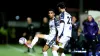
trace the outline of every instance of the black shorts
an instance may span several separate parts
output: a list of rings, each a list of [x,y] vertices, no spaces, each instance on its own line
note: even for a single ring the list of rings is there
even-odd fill
[[[26,38],[28,41],[31,35],[33,40],[34,37],[34,34],[28,34],[26,37]]]

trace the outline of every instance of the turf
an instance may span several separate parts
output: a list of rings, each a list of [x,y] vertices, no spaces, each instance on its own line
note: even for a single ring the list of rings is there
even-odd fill
[[[43,56],[42,53],[42,47],[38,46],[36,46],[34,47],[35,51],[35,52],[28,53],[24,53],[25,50],[26,52],[26,48],[22,45],[0,45],[0,56]],[[48,50],[48,55],[51,56],[52,56],[51,49]],[[70,54],[66,54],[66,56],[72,56]]]

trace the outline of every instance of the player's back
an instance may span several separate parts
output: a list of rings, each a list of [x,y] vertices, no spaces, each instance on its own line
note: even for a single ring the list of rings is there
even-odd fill
[[[62,12],[60,15],[60,17],[64,17],[60,19],[64,21],[64,27],[63,32],[63,36],[67,36],[71,37],[72,29],[71,19],[71,15],[70,14],[66,12]]]

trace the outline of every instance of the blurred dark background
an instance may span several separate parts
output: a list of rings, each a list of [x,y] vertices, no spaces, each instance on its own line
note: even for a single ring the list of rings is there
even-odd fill
[[[0,27],[4,27],[4,29],[9,29],[12,30],[12,27],[15,34],[15,38],[14,38],[11,40],[10,37],[8,39],[5,38],[6,39],[6,43],[7,41],[9,42],[12,43],[12,42],[10,42],[11,41],[13,40],[15,44],[15,39],[17,44],[17,41],[21,36],[23,32],[25,31],[25,27],[20,27],[20,26],[17,26],[17,27],[12,26],[11,25],[9,26],[9,23],[8,22],[10,21],[10,24],[11,22],[19,22],[20,21],[20,22],[26,22],[26,19],[27,17],[31,17],[33,21],[33,23],[36,22],[40,23],[43,17],[48,15],[48,12],[47,12],[49,8],[53,8],[58,16],[59,13],[56,7],[57,3],[62,2],[62,1],[66,3],[66,10],[67,10],[67,12],[69,12],[72,16],[76,16],[78,20],[79,18],[80,13],[84,13],[84,11],[92,9],[91,10],[100,10],[100,8],[99,8],[99,3],[100,1],[99,0],[45,0],[43,1],[43,0],[34,0],[34,1],[11,1],[11,2],[10,1],[8,2],[6,1],[7,2],[6,4],[4,2],[1,2],[1,10],[5,10],[5,11],[2,11],[0,12]],[[19,19],[15,19],[16,16],[19,16]],[[17,37],[17,40],[16,40]],[[12,23],[13,24],[13,23]],[[16,26],[16,25],[15,25]],[[1,34],[2,35],[2,34]],[[9,39],[9,40],[8,40]]]

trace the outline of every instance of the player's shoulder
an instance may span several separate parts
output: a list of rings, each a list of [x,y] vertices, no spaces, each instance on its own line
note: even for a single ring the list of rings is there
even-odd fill
[[[71,16],[71,14],[67,12],[64,12],[66,16],[72,17]]]
[[[49,23],[52,22],[53,24],[55,20],[53,19],[54,20],[50,20]]]

